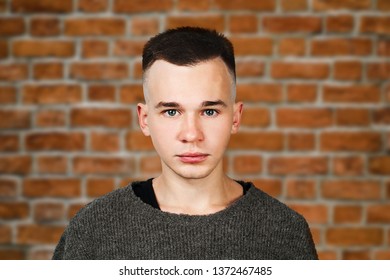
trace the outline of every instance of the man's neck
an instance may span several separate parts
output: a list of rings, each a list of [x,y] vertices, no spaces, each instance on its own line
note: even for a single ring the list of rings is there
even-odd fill
[[[167,174],[163,172],[161,175],[153,180],[153,186],[159,206],[162,211],[180,214],[199,215],[205,215],[214,213],[224,209],[237,199],[242,196],[243,190],[239,184],[224,174],[221,169],[221,172],[215,172],[206,177],[198,179],[189,179],[181,177],[176,174]]]

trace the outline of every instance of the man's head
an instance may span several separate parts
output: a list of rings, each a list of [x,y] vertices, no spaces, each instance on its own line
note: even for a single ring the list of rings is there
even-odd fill
[[[216,58],[220,58],[224,63],[231,75],[232,81],[231,93],[233,101],[235,98],[235,85],[236,77],[234,52],[232,43],[223,35],[215,31],[198,27],[182,27],[175,29],[171,29],[157,35],[149,40],[144,47],[143,52],[142,63],[145,101],[148,95],[148,90],[146,86],[149,68],[157,61],[162,60],[180,66],[194,66],[200,63]]]
[[[188,179],[197,179],[206,177],[212,174],[223,174],[222,159],[232,133],[236,133],[240,123],[243,104],[235,101],[234,95],[235,81],[233,48],[228,40],[216,32],[203,29],[186,27],[168,31],[153,38],[146,44],[144,54],[144,90],[146,98],[146,104],[138,104],[137,111],[141,129],[146,136],[151,136],[153,144],[162,161],[163,174],[175,174]]]

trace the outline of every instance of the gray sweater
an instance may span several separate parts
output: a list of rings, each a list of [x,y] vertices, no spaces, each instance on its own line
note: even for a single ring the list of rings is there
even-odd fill
[[[131,186],[116,190],[88,204],[73,218],[63,234],[54,252],[53,259],[317,259],[317,255],[309,228],[304,218],[283,204],[252,185],[246,194],[225,209],[216,213],[208,215],[191,215],[167,213],[159,210],[143,202],[135,195]]]

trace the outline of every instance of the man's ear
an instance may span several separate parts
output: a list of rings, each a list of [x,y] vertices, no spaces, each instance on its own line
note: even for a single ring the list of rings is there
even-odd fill
[[[243,109],[243,104],[242,102],[238,102],[234,104],[233,111],[233,122],[231,132],[233,134],[237,133],[241,122],[242,113]]]
[[[146,104],[138,103],[137,106],[137,110],[139,125],[142,131],[145,136],[150,136],[150,133],[148,125],[148,119],[147,121],[148,115],[148,107]]]

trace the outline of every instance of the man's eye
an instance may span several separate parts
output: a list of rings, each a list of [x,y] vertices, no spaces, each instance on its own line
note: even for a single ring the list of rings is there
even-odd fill
[[[171,109],[169,110],[167,110],[163,113],[166,115],[170,117],[172,117],[176,115],[177,114],[177,110]]]
[[[204,114],[207,116],[211,116],[209,117],[213,116],[216,116],[218,112],[216,110],[212,109],[208,109],[204,111]]]

